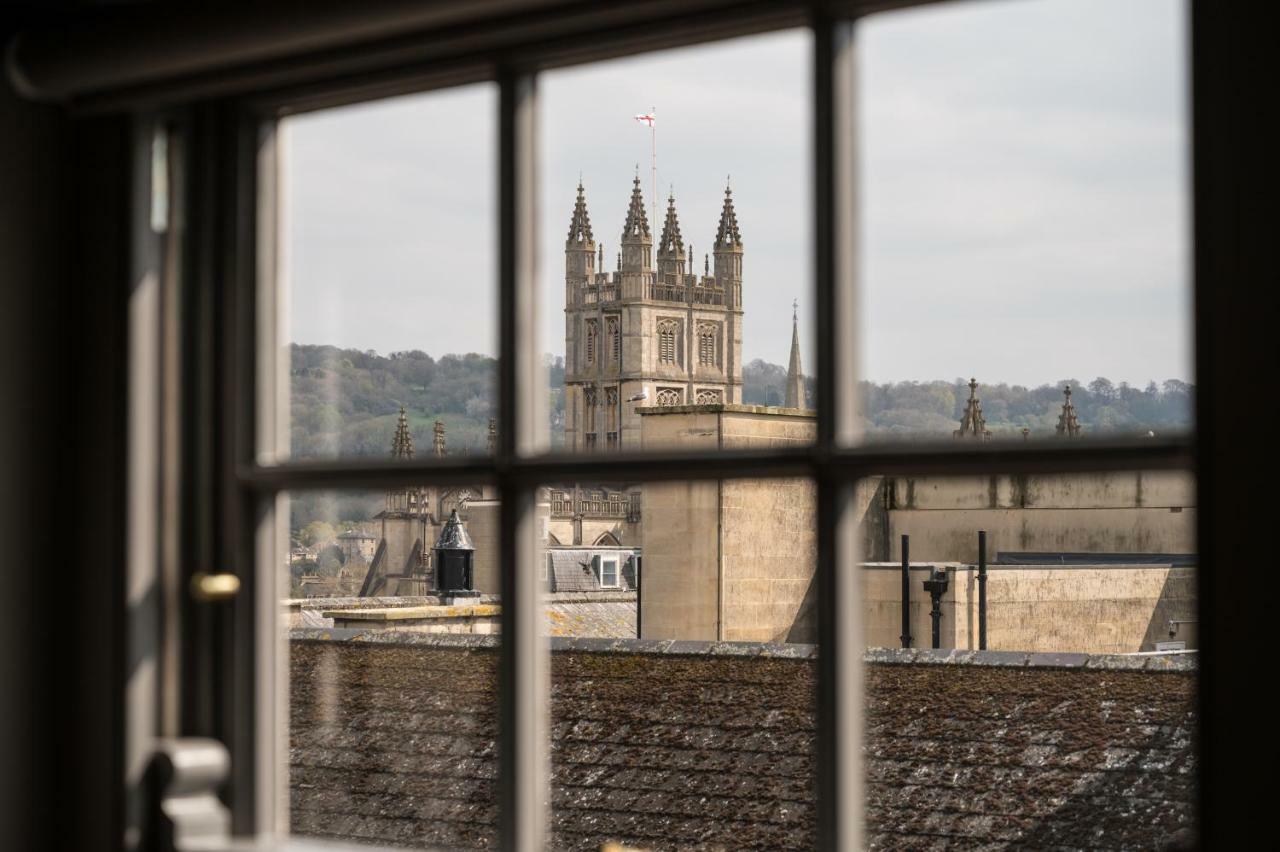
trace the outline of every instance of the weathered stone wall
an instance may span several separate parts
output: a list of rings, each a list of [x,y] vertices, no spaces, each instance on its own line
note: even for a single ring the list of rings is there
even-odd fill
[[[646,638],[810,642],[816,640],[812,583],[816,545],[816,493],[813,483],[803,479],[745,480],[646,484],[643,491],[643,535],[642,629]],[[671,446],[742,449],[812,443],[816,426],[811,412],[755,406],[711,405],[644,409],[645,447]]]
[[[644,487],[642,502],[643,524],[641,593],[642,633],[645,638],[713,640],[718,638],[719,580],[720,559],[719,548],[719,482],[651,482]]]
[[[648,406],[636,408],[641,417],[643,449],[751,448],[797,446],[813,444],[816,434],[816,417],[813,411],[765,406],[725,405]]]
[[[1160,848],[1191,826],[1193,792],[1194,664],[1191,657],[1124,658],[1077,655],[971,654],[884,651],[870,653],[866,670],[867,837],[871,848],[993,847]],[[608,840],[651,849],[808,849],[814,845],[815,650],[812,646],[603,640],[552,640],[552,847],[592,851]],[[454,848],[495,845],[496,642],[495,638],[296,630],[291,641],[290,814],[294,832],[343,840]]]
[[[496,594],[500,593],[499,556],[500,503],[496,500],[470,502],[467,508],[465,526],[475,547],[473,562],[473,583],[476,590],[484,594]]]
[[[1155,650],[1155,642],[1176,639],[1187,642],[1188,649],[1196,647],[1195,631],[1189,623],[1177,624],[1175,635],[1169,635],[1169,622],[1192,622],[1197,616],[1194,568],[1126,565],[1056,567],[992,567],[988,574],[988,649],[1043,652],[1126,653]],[[901,631],[901,574],[897,565],[864,566],[861,577],[867,647],[899,647]],[[950,584],[942,599],[941,648],[977,649],[978,645],[978,589],[976,568],[950,564]],[[914,566],[910,573],[910,621],[914,647],[929,647],[931,640],[930,599],[922,584],[932,570],[927,566]]]
[[[912,560],[977,562],[977,530],[987,530],[989,557],[1001,551],[1161,553],[1195,553],[1194,477],[1176,472],[1131,472],[1042,476],[1011,476],[924,478],[888,477],[884,502],[888,526],[888,562],[900,559],[901,534],[909,534]]]
[[[722,484],[720,496],[721,556],[723,567],[723,631],[720,638],[731,641],[793,642],[810,643],[817,641],[817,631],[814,582],[816,550],[816,485],[808,479],[780,479],[776,480],[727,480]]]

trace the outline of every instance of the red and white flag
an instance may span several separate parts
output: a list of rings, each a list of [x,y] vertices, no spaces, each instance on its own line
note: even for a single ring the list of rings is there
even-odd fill
[[[648,114],[638,114],[633,117],[638,122],[644,123],[651,127],[653,127],[656,121],[656,116],[650,113]]]

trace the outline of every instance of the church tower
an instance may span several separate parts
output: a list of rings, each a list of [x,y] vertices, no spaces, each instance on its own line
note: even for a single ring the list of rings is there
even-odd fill
[[[670,195],[656,253],[638,173],[634,177],[617,255],[617,270],[611,274],[602,270],[604,250],[594,242],[583,187],[579,184],[566,245],[565,448],[576,452],[640,447],[640,406],[740,403],[742,392],[741,363],[741,291],[743,247],[730,191],[727,187],[715,244],[715,274],[707,263],[701,276],[692,271],[692,253],[682,235],[673,191]]]

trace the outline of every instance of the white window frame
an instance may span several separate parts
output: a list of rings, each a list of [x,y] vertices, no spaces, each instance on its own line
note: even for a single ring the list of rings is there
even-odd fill
[[[620,587],[621,583],[621,578],[619,561],[618,557],[614,556],[609,557],[603,556],[600,559],[600,584],[602,588],[616,589]],[[613,581],[610,583],[605,581],[606,569],[606,565],[611,565],[613,572]]]

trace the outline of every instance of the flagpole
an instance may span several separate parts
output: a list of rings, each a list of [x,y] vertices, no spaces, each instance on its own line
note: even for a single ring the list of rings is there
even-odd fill
[[[658,227],[656,212],[656,204],[657,200],[656,189],[656,107],[651,107],[650,115],[654,118],[650,121],[651,133],[651,194],[652,226],[656,231]]]

